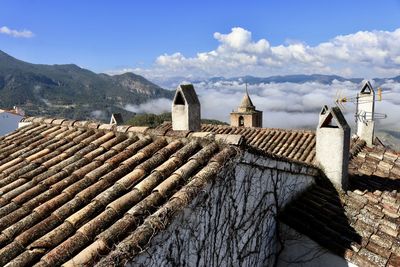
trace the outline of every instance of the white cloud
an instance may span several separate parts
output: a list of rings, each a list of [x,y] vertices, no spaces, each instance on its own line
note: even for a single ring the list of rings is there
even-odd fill
[[[33,32],[29,31],[30,30],[25,30],[25,29],[20,31],[12,29],[6,26],[2,26],[1,28],[0,26],[0,33],[8,35],[13,37],[20,38],[30,38],[34,36]]]
[[[236,26],[228,33],[213,33],[218,45],[210,51],[200,52],[190,58],[179,52],[158,56],[152,68],[145,69],[139,68],[126,69],[118,73],[129,71],[138,73],[167,88],[172,88],[185,81],[192,81],[200,98],[203,118],[218,119],[229,123],[229,113],[239,105],[244,89],[243,81],[211,81],[206,78],[219,76],[232,77],[250,75],[264,77],[275,75],[300,74],[336,74],[348,77],[361,77],[368,78],[396,76],[400,74],[400,28],[393,31],[361,31],[351,34],[338,36],[313,46],[300,41],[292,41],[288,43],[272,46],[266,38],[253,40],[251,31]],[[325,104],[333,106],[337,92],[342,96],[356,96],[361,85],[348,81],[344,82],[334,81],[328,85],[316,82],[296,83],[271,83],[251,85],[249,87],[253,102],[263,113],[264,127],[289,128],[306,127],[311,129],[317,126],[319,109]],[[387,119],[376,121],[377,129],[396,129],[400,120],[400,82],[388,81],[381,86],[384,90],[384,101],[376,103],[376,112],[387,114]],[[171,100],[159,99],[140,105],[126,107],[126,109],[138,112],[159,113],[170,110]],[[349,123],[354,127],[355,103],[345,103],[345,115]]]
[[[91,118],[92,117],[99,120],[104,120],[106,117],[106,112],[102,110],[95,110],[90,113],[91,114]]]
[[[171,106],[171,100],[164,98],[158,98],[160,99],[155,99],[148,102],[137,105],[129,104],[124,107],[126,110],[137,113],[147,113],[160,114],[166,112],[170,112]]]
[[[253,40],[251,31],[236,26],[228,33],[214,32],[214,37],[218,44],[214,50],[203,52],[198,52],[194,57],[188,57],[179,52],[171,54],[163,54],[156,58],[154,66],[148,69],[133,68],[124,70],[138,72],[156,82],[162,83],[168,77],[176,76],[195,79],[206,78],[218,76],[232,77],[236,76],[251,75],[264,77],[273,75],[302,74],[311,74],[315,73],[326,74],[336,74],[348,77],[363,77],[367,78],[382,77],[391,77],[399,75],[400,61],[400,28],[393,31],[360,31],[352,34],[336,36],[330,40],[311,46],[304,42],[293,41],[289,43],[272,46],[266,38]]]
[[[361,85],[347,81],[341,82],[335,80],[330,84],[323,84],[315,82],[307,82],[302,84],[292,83],[270,83],[266,84],[248,85],[252,100],[258,109],[263,111],[263,126],[274,128],[315,128],[317,125],[319,111],[324,104],[331,106],[335,105],[334,101],[338,93],[342,96],[355,96],[360,89]],[[229,115],[232,110],[237,108],[244,94],[244,84],[238,81],[222,82],[206,82],[202,81],[194,84],[200,99],[202,117],[205,118],[222,120],[229,123]],[[387,119],[377,121],[377,129],[396,129],[400,120],[400,84],[393,81],[389,81],[382,85],[383,91],[383,102],[376,102],[376,112],[387,114]],[[126,107],[127,109],[135,112],[156,113],[170,111],[171,105],[171,100],[165,99],[158,99],[139,105]],[[355,103],[346,103],[344,112],[348,123],[354,127],[354,123]]]
[[[250,85],[249,88],[252,100],[258,109],[263,111],[263,115],[264,127],[281,128],[314,127],[318,119],[318,113],[323,104],[333,105],[335,93],[340,88],[349,90],[353,87],[357,88],[357,85],[346,82],[335,82],[330,85],[325,85],[313,82],[308,82],[303,84],[291,83],[274,83]],[[236,109],[244,93],[244,85],[240,83],[234,82],[214,83],[204,82],[195,85],[197,91],[200,96],[202,107],[202,113],[204,117],[217,119],[229,122],[229,113],[234,109]]]

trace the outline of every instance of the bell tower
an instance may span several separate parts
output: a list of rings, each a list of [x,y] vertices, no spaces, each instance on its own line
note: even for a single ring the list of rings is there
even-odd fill
[[[247,87],[247,83],[246,85],[246,91],[239,106],[237,110],[230,113],[231,125],[231,126],[242,127],[262,127],[262,111],[256,110],[255,106],[254,106],[248,93]]]

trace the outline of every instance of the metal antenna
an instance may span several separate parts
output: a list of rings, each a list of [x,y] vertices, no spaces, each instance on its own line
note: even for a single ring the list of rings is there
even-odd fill
[[[370,121],[377,120],[386,119],[387,117],[387,115],[383,113],[377,113],[375,112],[374,114],[371,112],[360,111],[355,114],[356,121],[360,121],[364,123],[366,123]]]
[[[356,97],[348,97],[344,96],[341,94],[341,90],[337,90],[336,95],[335,103],[343,112],[345,109],[345,105],[343,104],[350,102],[356,105],[358,104],[369,103],[373,101],[369,100],[364,100],[362,96],[357,95]],[[370,112],[360,111],[356,111],[355,118],[356,122],[359,121],[366,123],[370,121],[384,119],[388,118],[387,117],[387,115],[383,113],[379,113],[375,112],[374,114]],[[374,101],[382,101],[382,88],[379,87],[377,91],[377,97]]]
[[[359,96],[353,97],[351,97],[341,96],[341,92],[339,90],[336,94],[335,104],[336,103],[340,108],[340,106],[344,106],[343,104],[350,102],[354,104],[361,103],[369,103],[372,101],[368,100],[363,100],[362,97],[357,97]],[[382,101],[382,88],[378,88],[377,93],[377,99],[374,100],[376,101]]]
[[[349,102],[347,97],[342,97],[342,90],[338,89],[336,93],[335,103],[337,107],[339,107],[340,110],[345,111],[345,108],[344,103]]]

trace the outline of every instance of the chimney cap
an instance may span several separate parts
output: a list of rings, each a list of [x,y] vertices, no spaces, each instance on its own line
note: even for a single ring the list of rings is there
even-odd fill
[[[332,119],[333,119],[337,126],[337,128],[340,128],[344,130],[346,129],[350,129],[350,128],[339,107],[331,107],[331,108],[325,105],[324,106],[321,110],[320,116],[323,116],[319,123],[318,128],[323,128],[328,127],[331,125]]]
[[[196,104],[200,105],[200,103],[197,95],[193,85],[191,84],[182,84],[180,85],[179,85],[176,91],[175,98],[174,96],[173,104],[177,104],[178,100],[179,97],[183,97],[184,100],[186,105],[192,104]]]
[[[373,94],[375,93],[373,88],[370,82],[368,81],[366,81],[362,87],[361,91],[359,92],[362,94]]]
[[[320,115],[326,115],[327,111],[328,113],[329,107],[326,105],[324,105],[321,110],[320,113]]]

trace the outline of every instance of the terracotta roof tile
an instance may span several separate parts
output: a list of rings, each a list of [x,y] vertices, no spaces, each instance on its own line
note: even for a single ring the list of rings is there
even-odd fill
[[[88,256],[87,251],[109,251],[111,243],[116,244],[123,239],[129,240],[129,235],[143,223],[148,223],[147,217],[155,213],[165,205],[178,205],[181,209],[194,195],[196,190],[200,190],[217,173],[226,160],[234,156],[235,150],[225,151],[229,147],[208,139],[187,138],[188,133],[176,135],[171,133],[163,137],[145,134],[149,129],[140,129],[137,133],[135,127],[112,127],[96,123],[38,118],[27,118],[23,120],[32,123],[0,139],[0,264],[47,266],[59,265],[72,259],[87,262],[98,259],[99,254]]]
[[[241,135],[245,138],[245,143],[252,148],[262,151],[268,154],[308,164],[312,164],[315,156],[315,132],[304,130],[287,130],[281,129],[259,128],[238,127],[222,125],[203,124],[201,130],[204,132],[211,132],[217,134],[227,133],[232,134]],[[166,122],[155,128],[155,131],[159,131],[159,134],[167,136],[172,135],[173,132],[171,122]]]
[[[161,207],[155,212],[146,218],[141,225],[137,224],[141,221],[140,217],[144,216],[143,211],[154,208],[160,202],[162,198],[156,188],[150,195],[137,205],[127,212],[123,218],[112,226],[109,230],[114,229],[116,231],[111,231],[103,235],[99,235],[99,239],[84,250],[68,262],[70,265],[90,262],[100,253],[107,251],[107,245],[121,238],[118,234],[116,230],[137,228],[120,243],[118,248],[110,253],[108,257],[100,261],[100,266],[108,266],[111,262],[117,258],[123,260],[122,251],[126,251],[125,247],[134,248],[130,252],[131,256],[136,254],[141,250],[139,248],[146,244],[154,233],[164,229],[167,221],[171,220],[176,211],[180,210],[188,204],[211,178],[215,176],[218,170],[225,159],[230,157],[235,152],[228,148],[223,150],[209,162],[207,166],[194,175],[190,182],[172,196],[170,200]],[[212,146],[200,151],[195,155],[199,156],[209,153],[213,150]],[[196,161],[199,157],[194,157],[191,161]],[[185,179],[181,175],[179,179]],[[176,176],[174,174],[170,177]]]
[[[134,257],[156,232],[163,230],[175,213],[185,207],[236,153],[232,146],[220,144],[208,136],[199,139],[198,135],[188,132],[173,132],[170,124],[164,124],[157,128],[111,126],[97,123],[36,118],[25,118],[32,124],[0,138],[0,264],[20,264],[41,266],[91,264],[100,259],[99,266],[108,266],[116,259],[124,263],[127,256]],[[368,148],[361,140],[352,140],[350,155],[351,190],[339,195],[336,190],[322,179],[314,186],[289,205],[282,215],[282,220],[299,231],[306,234],[327,248],[356,264],[396,266],[400,252],[400,196],[398,192],[400,177],[400,159],[398,153],[382,147]],[[311,165],[315,157],[315,133],[311,131],[300,131],[208,125],[203,125],[201,130],[214,133],[242,135],[247,147],[275,156]],[[108,253],[107,258],[98,258]]]

